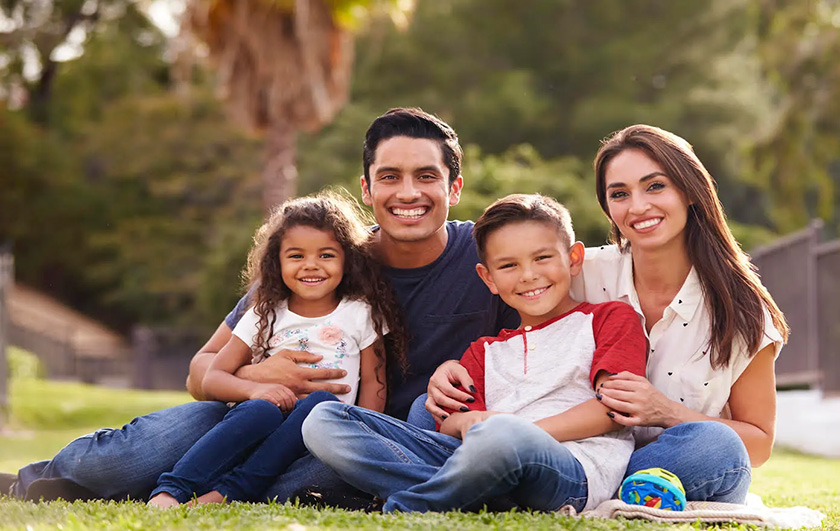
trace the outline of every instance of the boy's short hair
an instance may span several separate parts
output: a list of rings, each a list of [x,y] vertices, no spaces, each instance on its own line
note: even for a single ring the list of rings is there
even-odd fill
[[[570,214],[566,207],[554,199],[540,194],[511,194],[496,201],[486,208],[481,216],[476,220],[473,230],[473,234],[476,244],[480,261],[485,264],[485,253],[487,240],[492,233],[510,223],[529,221],[538,221],[556,228],[565,245],[569,248],[575,241],[575,237]]]
[[[437,117],[418,108],[393,108],[378,118],[371,124],[366,133],[363,150],[363,163],[365,180],[370,186],[370,175],[369,170],[375,159],[376,150],[382,141],[395,137],[402,136],[420,139],[430,139],[436,141],[440,145],[444,163],[449,170],[448,179],[450,186],[460,174],[463,154],[457,135],[451,126]]]

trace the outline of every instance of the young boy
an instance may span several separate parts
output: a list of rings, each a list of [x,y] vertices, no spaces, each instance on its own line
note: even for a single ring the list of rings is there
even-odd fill
[[[632,435],[610,419],[611,412],[598,401],[595,389],[608,374],[624,371],[645,375],[646,340],[638,318],[631,306],[616,302],[594,305],[573,301],[568,294],[571,278],[580,272],[584,250],[582,243],[575,243],[568,210],[552,199],[538,195],[510,195],[489,206],[475,224],[474,233],[481,263],[477,265],[478,274],[493,294],[497,294],[520,314],[521,327],[473,342],[461,360],[475,383],[470,407],[448,414],[438,433],[422,430],[374,412],[338,403],[317,405],[303,425],[304,440],[309,450],[352,485],[386,500],[384,511],[435,511],[478,508],[494,497],[506,495],[521,506],[538,510],[554,510],[569,504],[579,511],[596,506],[616,492],[633,449]]]

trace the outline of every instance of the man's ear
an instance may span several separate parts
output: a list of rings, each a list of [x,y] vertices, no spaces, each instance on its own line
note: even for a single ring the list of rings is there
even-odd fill
[[[360,176],[360,183],[362,194],[362,199],[364,204],[370,206],[373,204],[368,183],[365,175]]]
[[[449,206],[454,206],[458,204],[460,200],[460,197],[463,186],[463,177],[459,174],[457,178],[453,182],[450,187],[449,198]]]
[[[570,272],[572,276],[576,276],[581,272],[583,263],[584,261],[585,249],[584,245],[578,241],[571,246],[569,250],[570,267]]]
[[[476,270],[478,274],[481,279],[492,293],[498,295],[499,293],[489,271],[481,262],[476,265]]]

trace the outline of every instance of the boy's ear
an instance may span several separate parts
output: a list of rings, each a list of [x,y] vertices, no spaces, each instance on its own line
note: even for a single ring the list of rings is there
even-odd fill
[[[578,241],[573,244],[569,250],[570,266],[570,272],[572,276],[576,276],[581,272],[583,263],[584,262],[585,248],[583,244]]]
[[[492,293],[498,295],[499,293],[489,271],[481,262],[476,265],[476,270],[481,279]]]

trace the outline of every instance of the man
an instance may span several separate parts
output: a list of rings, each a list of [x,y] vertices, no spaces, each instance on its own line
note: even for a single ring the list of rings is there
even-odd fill
[[[461,172],[462,151],[454,130],[439,118],[414,108],[394,108],[375,120],[366,133],[363,154],[364,174],[360,179],[363,201],[372,208],[378,224],[373,233],[375,247],[402,308],[409,333],[408,371],[404,376],[397,367],[388,367],[388,414],[406,420],[414,400],[424,392],[430,376],[441,362],[458,358],[473,340],[519,324],[516,313],[487,291],[474,271],[478,258],[471,232],[472,222],[446,222],[450,207],[458,204],[463,183]],[[51,460],[32,464],[20,470],[12,493],[29,498],[145,498],[155,485],[159,475],[170,470],[191,445],[222,418],[228,409],[218,402],[194,402],[141,417],[119,430],[106,429],[73,441]],[[342,377],[344,370],[299,368],[298,362],[310,363],[320,359],[307,353],[286,351],[259,364],[241,368],[237,376],[258,381],[282,383],[298,394],[323,389],[340,395],[348,389],[325,380]],[[302,488],[313,485],[329,488],[342,483],[332,472],[309,456],[300,460],[268,490],[268,497],[284,501]],[[193,359],[186,387],[196,399],[203,399],[200,383],[213,357],[228,340],[236,323],[249,305],[246,294]]]

